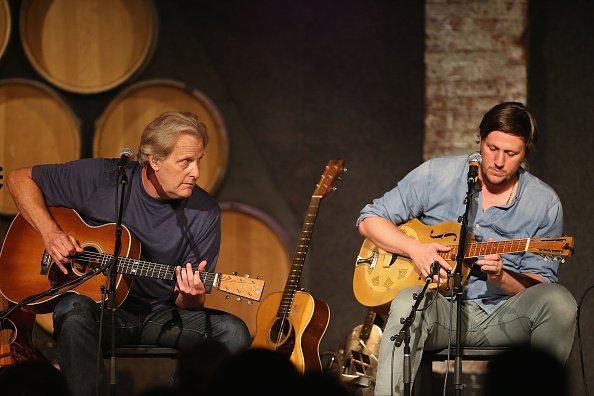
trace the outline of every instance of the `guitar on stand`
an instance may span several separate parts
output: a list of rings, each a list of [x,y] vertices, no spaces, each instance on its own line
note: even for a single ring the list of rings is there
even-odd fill
[[[378,360],[379,348],[382,336],[383,319],[379,316],[373,310],[369,310],[362,325],[357,325],[351,332],[343,346],[339,349],[337,358],[340,372],[338,373],[340,380],[346,384],[360,388],[370,388],[371,392],[373,391],[375,382]]]
[[[32,336],[33,329],[35,322],[35,314],[19,309],[10,314],[8,318],[0,318],[0,369],[26,360],[45,360],[44,356],[33,343]],[[0,313],[8,310],[11,306],[6,298],[0,292]],[[0,182],[0,189],[4,186]],[[0,181],[3,177],[0,173]],[[2,171],[2,167],[0,167],[0,172]]]
[[[263,348],[277,351],[287,356],[300,373],[322,370],[319,352],[320,341],[328,326],[330,313],[328,305],[324,302],[317,299],[308,293],[299,289],[301,275],[318,211],[320,202],[329,192],[335,189],[333,185],[338,175],[344,170],[344,160],[330,160],[327,165],[324,172],[312,196],[304,221],[288,278],[283,292],[277,292],[270,294],[261,302],[257,312],[256,323],[256,332],[251,348]]]

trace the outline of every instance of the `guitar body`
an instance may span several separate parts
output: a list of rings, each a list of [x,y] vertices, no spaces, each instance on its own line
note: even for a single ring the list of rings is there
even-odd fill
[[[95,269],[91,266],[81,266],[74,261],[68,265],[69,274],[63,274],[45,253],[45,248],[41,237],[19,213],[13,221],[9,229],[0,254],[0,290],[3,296],[12,303],[17,303],[28,296],[40,293],[50,288],[54,284],[60,285],[68,280],[80,277],[86,272]],[[85,251],[108,253],[114,254],[115,224],[93,227],[85,223],[76,212],[70,209],[53,207],[48,209],[63,231],[74,236]],[[101,300],[100,286],[105,285],[105,275],[98,275],[79,285],[71,291],[88,296],[97,302]],[[122,233],[122,251],[119,256],[136,258],[140,257],[140,243],[125,227]],[[36,313],[47,313],[52,311],[59,297],[49,296],[27,306],[27,310]],[[132,281],[131,276],[117,275],[116,304],[121,304],[127,295]]]
[[[388,313],[390,303],[401,290],[415,285],[424,286],[425,280],[414,264],[409,258],[390,253],[376,246],[370,241],[366,239],[363,244],[358,257],[353,280],[353,288],[356,299],[364,306],[372,308],[381,313]],[[445,245],[454,245],[458,243],[458,237],[460,229],[460,224],[455,222],[446,222],[431,226],[427,226],[417,219],[413,219],[397,227],[405,234],[413,239],[426,243],[439,243]],[[470,271],[469,267],[465,266],[462,270],[464,280]],[[445,258],[454,270],[456,262],[450,258]]]
[[[275,350],[287,356],[300,373],[311,371],[321,371],[321,363],[319,355],[319,345],[322,337],[328,327],[330,312],[327,304],[302,291],[296,291],[289,315],[285,319],[278,317],[278,312],[283,296],[282,292],[272,293],[262,300],[258,308],[256,322],[256,332],[251,347]]]

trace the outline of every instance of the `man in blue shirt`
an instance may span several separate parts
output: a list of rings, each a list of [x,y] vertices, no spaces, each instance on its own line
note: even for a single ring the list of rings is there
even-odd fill
[[[123,223],[142,243],[142,259],[175,267],[175,280],[135,277],[127,298],[117,311],[116,326],[116,344],[153,344],[181,349],[189,348],[206,339],[221,341],[232,353],[247,348],[252,340],[244,321],[230,314],[204,308],[205,298],[210,289],[201,281],[198,270],[214,271],[218,257],[221,237],[221,213],[217,202],[195,183],[200,175],[200,165],[208,140],[206,127],[193,113],[167,112],[158,117],[145,128],[140,141],[139,162],[132,161],[125,170],[129,181],[126,191]],[[8,187],[22,215],[40,235],[49,254],[63,272],[75,253],[83,251],[77,238],[63,231],[48,211],[48,205],[75,209],[89,225],[95,226],[116,221],[116,193],[118,189],[118,159],[84,159],[64,164],[42,165],[13,171],[8,178]],[[103,358],[97,356],[100,312],[98,304],[86,295],[71,294],[59,301],[54,310],[54,335],[57,340],[60,368],[64,373],[72,395],[104,395],[108,393]],[[104,332],[103,344],[108,345],[109,330]]]
[[[526,344],[547,350],[563,363],[568,359],[573,342],[577,307],[575,300],[568,290],[557,284],[558,262],[527,252],[516,254],[489,254],[479,257],[470,273],[463,295],[462,344],[468,346],[504,346]],[[495,106],[485,114],[479,128],[479,142],[482,161],[479,167],[477,191],[472,198],[477,212],[469,220],[468,231],[473,233],[477,242],[561,236],[563,231],[563,213],[559,197],[550,187],[521,167],[536,142],[537,130],[534,118],[520,102],[506,102]],[[445,278],[452,268],[440,254],[451,249],[438,243],[423,243],[404,234],[396,226],[416,217],[428,225],[457,220],[465,212],[469,161],[466,155],[433,159],[424,163],[404,177],[395,188],[363,208],[357,223],[361,234],[386,251],[409,257],[424,279],[430,275],[432,262],[440,265],[440,277]],[[400,319],[408,316],[414,301],[412,296],[422,288],[414,286],[401,291],[392,302],[380,348],[375,395],[401,394],[403,386],[403,353],[394,352],[391,337],[402,329]],[[411,328],[411,352],[413,377],[419,366],[423,350],[435,350],[447,347],[454,338],[456,321],[453,305],[444,296],[440,296],[421,313],[417,314]]]

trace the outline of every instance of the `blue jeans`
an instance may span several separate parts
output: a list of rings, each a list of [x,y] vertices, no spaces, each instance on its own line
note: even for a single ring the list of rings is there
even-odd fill
[[[170,307],[162,307],[148,313],[131,312],[121,307],[116,310],[115,345],[137,344],[154,345],[183,349],[189,348],[208,338],[223,343],[233,353],[248,347],[251,342],[251,335],[245,323],[234,315],[220,311],[208,309],[194,311]],[[56,305],[53,318],[54,326],[54,336],[57,340],[58,360],[71,392],[73,396],[102,396],[107,394],[107,382],[103,359],[98,353],[100,306],[90,298],[82,295],[73,294],[64,298]],[[104,314],[104,322],[102,338],[103,351],[111,346],[111,312],[107,309]]]
[[[507,300],[491,314],[487,314],[474,302],[465,300],[462,306],[462,344],[466,346],[508,346],[528,344],[533,347],[546,350],[564,364],[567,360],[572,348],[576,325],[577,304],[570,292],[559,284],[544,283],[526,289]],[[419,367],[423,350],[439,350],[447,347],[450,339],[455,345],[456,306],[439,294],[432,304],[426,297],[419,308],[427,308],[422,312],[417,312],[414,322],[410,329],[411,365],[413,379]],[[384,331],[380,346],[375,392],[375,396],[401,395],[403,386],[403,344],[396,350],[390,337],[398,333],[402,327],[399,318],[408,316],[414,303],[412,295],[420,292],[422,288],[416,286],[401,291],[391,303],[390,313]]]

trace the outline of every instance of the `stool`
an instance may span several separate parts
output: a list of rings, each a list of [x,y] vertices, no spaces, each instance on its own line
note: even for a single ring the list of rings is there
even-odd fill
[[[448,358],[448,348],[440,350],[424,352],[418,372],[414,382],[413,394],[416,396],[429,396],[435,394],[442,395],[442,389],[440,388],[438,393],[433,392],[432,381],[432,372],[433,374],[432,363],[435,361],[446,361]],[[509,350],[509,347],[462,347],[462,361],[490,361],[502,353]],[[454,362],[456,355],[456,349],[454,346],[450,351],[450,360]],[[453,375],[449,373],[449,378],[454,379]]]
[[[176,348],[161,347],[152,345],[123,345],[115,348],[115,357],[132,358],[167,358],[176,359],[179,352]],[[110,350],[104,352],[104,357],[107,358],[111,357]]]

